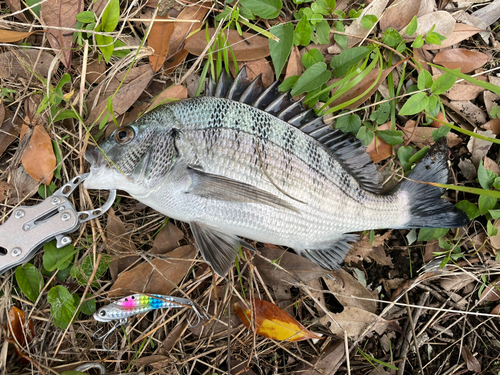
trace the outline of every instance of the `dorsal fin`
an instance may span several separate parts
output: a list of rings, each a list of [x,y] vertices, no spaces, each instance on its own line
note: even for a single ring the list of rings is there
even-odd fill
[[[234,81],[223,71],[217,84],[209,79],[206,95],[226,98],[244,103],[264,111],[288,123],[321,143],[352,177],[353,176],[364,189],[378,194],[382,188],[379,182],[380,177],[375,165],[371,160],[362,142],[349,133],[344,133],[340,130],[333,129],[330,125],[325,124],[322,117],[318,117],[312,108],[305,110],[300,102],[294,101],[288,92],[282,94],[278,88],[281,82],[276,81],[266,89],[263,84],[261,74],[251,82],[248,77],[245,65],[240,71]]]

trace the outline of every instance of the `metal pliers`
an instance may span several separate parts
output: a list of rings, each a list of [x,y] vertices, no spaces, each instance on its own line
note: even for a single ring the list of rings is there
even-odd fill
[[[92,210],[78,212],[67,197],[88,177],[88,173],[75,177],[40,203],[34,206],[20,206],[14,209],[13,213],[10,217],[0,228],[0,275],[9,269],[25,263],[30,260],[43,245],[56,238],[58,249],[71,243],[71,238],[67,235],[76,231],[82,223],[98,217],[105,213],[112,205],[116,197],[116,190],[111,190],[107,201],[102,207]]]

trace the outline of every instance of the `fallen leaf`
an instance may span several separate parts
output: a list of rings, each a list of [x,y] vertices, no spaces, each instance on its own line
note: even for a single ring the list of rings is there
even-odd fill
[[[451,35],[446,39],[441,42],[441,45],[430,44],[426,44],[422,47],[426,50],[437,50],[442,49],[456,45],[462,41],[467,39],[479,32],[483,31],[482,29],[469,25],[461,23],[456,23],[453,31]]]
[[[436,7],[436,1],[434,0],[422,0],[420,6],[419,13],[418,11],[417,17],[419,17],[429,13],[433,12],[435,7]]]
[[[140,264],[132,269],[121,274],[111,288],[109,297],[116,297],[129,295],[131,291],[145,293],[166,295],[184,278],[191,267],[196,254],[196,250],[193,245],[188,245],[177,248],[163,257],[154,259],[150,262]]]
[[[244,325],[251,329],[253,319],[255,323],[255,333],[262,336],[281,341],[291,341],[295,342],[310,339],[320,339],[321,337],[308,330],[288,314],[273,304],[264,300],[254,299],[251,302],[255,313],[255,317],[250,311],[248,307],[240,301],[235,304],[236,313]]]
[[[306,375],[320,375],[329,373],[331,369],[335,368],[339,362],[344,360],[345,348],[344,342],[341,340],[336,340],[323,350],[321,350],[320,356],[316,358],[311,361],[312,367],[309,365],[304,363],[301,370],[296,372],[297,374]]]
[[[32,75],[31,70],[45,78],[47,78],[49,68],[54,57],[47,52],[33,49],[25,49],[21,50],[13,50],[0,54],[0,65],[3,69],[0,69],[0,78],[6,79],[18,76],[26,79]],[[57,70],[59,64],[55,64],[54,69]]]
[[[54,26],[55,28],[49,27],[47,37],[52,48],[57,51],[61,51],[62,55],[60,57],[61,61],[68,69],[71,65],[73,38],[73,33],[65,30],[57,29],[58,28],[74,28],[77,22],[76,15],[84,10],[84,0],[48,0],[41,3],[40,19],[45,26]]]
[[[105,73],[107,68],[104,60],[100,61],[96,59],[87,64],[87,67],[85,79],[87,83],[92,84],[98,84],[102,82],[106,78]],[[73,65],[80,74],[82,73],[82,66],[83,62],[79,61],[81,62]]]
[[[480,162],[487,154],[492,145],[492,143],[486,140],[479,139],[474,137],[470,137],[470,139],[467,145],[467,148],[471,154],[471,159],[474,165],[478,167]],[[483,136],[492,137],[493,133],[490,130],[482,131],[476,129],[476,133]]]
[[[477,17],[469,13],[462,9],[452,14],[453,17],[459,22],[481,29],[482,31],[479,32],[479,34],[485,43],[488,43],[490,31],[485,31],[488,27],[484,21]]]
[[[299,50],[297,46],[293,46],[288,62],[285,76],[285,80],[290,77],[295,75],[299,75],[299,76],[304,72],[304,68]]]
[[[457,291],[463,288],[471,283],[475,281],[474,277],[468,274],[464,273],[462,275],[458,275],[444,276],[439,278],[439,283],[442,288],[447,291]]]
[[[179,51],[181,46],[189,34],[193,31],[201,28],[201,23],[210,9],[210,6],[206,6],[212,2],[205,2],[207,3],[195,4],[184,8],[176,18],[177,21],[192,20],[199,22],[174,22],[174,30],[170,38],[169,48],[168,50],[170,54],[172,54]]]
[[[167,15],[166,17],[156,16],[156,19],[151,29],[150,33],[148,37],[148,46],[154,49],[154,53],[148,57],[154,73],[156,72],[162,67],[168,53],[169,49],[170,38],[174,30],[174,26],[173,22],[161,22],[161,20],[166,20],[171,18]]]
[[[290,292],[291,287],[290,284],[286,285],[282,284],[271,284],[275,302],[278,307],[283,310],[289,314],[293,314],[293,304],[291,298],[291,290]]]
[[[270,55],[269,47],[267,38],[254,34],[243,32],[243,36],[240,36],[236,30],[232,29],[227,29],[224,34],[227,38],[227,40],[233,51],[237,61],[249,61],[261,59]],[[206,47],[207,43],[205,31],[203,30],[186,39],[185,47],[189,52],[199,57]],[[214,34],[215,30],[213,27],[208,29],[210,40]],[[217,53],[213,53],[213,58],[217,59]],[[232,54],[229,53],[230,60],[232,60]]]
[[[493,172],[498,175],[500,175],[500,168],[497,163],[493,160],[486,156],[484,158],[484,165],[485,169],[489,170]]]
[[[22,11],[21,2],[20,0],[5,0],[5,2],[13,15],[14,14],[16,15],[14,16],[22,22],[28,23],[29,21],[28,20]]]
[[[434,58],[434,63],[445,67],[449,69],[455,69],[459,68],[461,73],[468,73],[473,71],[483,66],[489,61],[489,57],[481,52],[459,48],[450,49],[439,52]]]
[[[370,29],[363,28],[361,21],[363,17],[369,15],[375,15],[379,20],[381,16],[386,7],[388,0],[374,0],[362,11],[361,15],[352,22],[345,30],[346,34],[354,35],[358,36],[358,38],[350,36],[347,37],[347,48],[350,48],[359,43],[370,33]]]
[[[430,32],[433,27],[433,31],[438,33],[448,38],[454,31],[456,22],[454,18],[446,11],[435,11],[437,12],[432,12],[419,17],[417,19],[418,26],[416,31],[413,35],[409,36],[405,33],[402,33],[404,39],[411,40],[415,39],[419,35],[424,35]]]
[[[253,81],[258,76],[262,74],[262,78],[264,86],[267,87],[271,85],[275,80],[274,76],[274,72],[272,68],[270,63],[264,58],[259,60],[249,61],[245,63],[240,62],[238,63],[240,71],[243,66],[246,66],[247,74],[250,81]],[[235,71],[234,65],[232,63],[229,67],[233,75],[236,76]]]
[[[416,62],[422,66],[422,68],[430,72],[432,72],[431,68],[427,63],[432,61],[433,55],[428,51],[422,48],[413,48],[413,56]]]
[[[500,134],[500,119],[492,119],[480,127],[486,130],[490,130],[491,131],[493,135],[498,136],[496,135]]]
[[[277,248],[259,248],[258,250],[262,256],[277,264],[288,272],[288,273],[279,268],[277,268],[275,264],[271,263],[259,256],[254,258],[254,263],[264,281],[268,285],[287,285],[290,283],[296,283],[297,279],[305,283],[330,273],[310,260],[296,254]]]
[[[163,355],[155,354],[157,355],[153,355],[137,358],[133,362],[138,366],[150,366],[154,367],[158,366],[162,369],[166,368],[169,363],[173,362],[173,359],[167,356]]]
[[[116,281],[120,273],[132,266],[135,263],[142,257],[139,256],[127,256],[123,257],[115,258],[111,263],[109,267],[110,274],[113,281]]]
[[[326,284],[328,288],[334,295],[337,300],[345,307],[355,307],[374,313],[377,311],[377,305],[378,307],[377,298],[372,293],[351,275],[347,272],[341,269],[332,272],[332,278],[323,278],[323,280]],[[361,297],[359,299],[355,297]]]
[[[490,243],[493,248],[493,249],[498,250],[500,249],[500,230],[499,233],[493,236],[491,236],[489,237]],[[500,221],[497,220],[494,224],[494,227],[498,229],[500,229]],[[500,283],[499,284],[500,286]]]
[[[10,144],[16,140],[19,134],[22,123],[18,124],[12,121],[14,113],[11,111],[6,112],[3,104],[0,100],[0,156],[3,154]]]
[[[497,315],[499,315],[500,313],[500,304],[497,305],[491,310],[490,314]]]
[[[461,353],[463,358],[466,363],[467,367],[468,370],[476,374],[481,373],[481,366],[478,360],[471,352],[467,346],[465,344],[462,349],[462,353]]]
[[[463,82],[455,83],[452,88],[443,94],[445,96],[449,99],[453,101],[461,100],[465,100],[467,101],[476,99],[476,98],[480,93],[485,92],[485,89],[477,85],[464,81]],[[475,78],[486,82],[486,77],[483,76],[475,77]]]
[[[154,240],[153,245],[151,252],[155,254],[164,254],[169,252],[180,246],[178,243],[184,238],[184,233],[170,221],[169,221],[165,227],[157,234]]]
[[[393,150],[392,146],[388,144],[382,139],[377,136],[375,136],[367,147],[366,151],[370,156],[371,160],[375,163],[386,159],[392,156],[392,152]],[[388,123],[383,124],[378,127],[379,130],[390,130],[391,126],[389,121]]]
[[[159,348],[159,352],[165,355],[168,355],[176,343],[183,337],[184,333],[188,327],[188,322],[184,319],[181,324],[177,324],[168,334],[166,338],[163,341]]]
[[[29,198],[35,194],[38,190],[39,183],[28,174],[21,164],[12,174],[11,188],[8,192],[8,204],[14,205]]]
[[[476,105],[469,101],[452,101],[443,103],[456,112],[471,124],[475,127],[479,126],[487,122],[487,117],[485,113]]]
[[[334,320],[333,322],[329,315],[324,316],[318,321],[331,331],[331,332],[339,337],[344,337],[344,331],[346,332],[348,337],[354,339],[358,338],[364,331],[376,321],[371,330],[374,331],[381,335],[387,330],[399,330],[399,325],[395,322],[388,321],[368,311],[354,307],[345,307],[341,313],[331,314]]]
[[[119,116],[129,109],[139,97],[150,82],[153,77],[153,72],[150,65],[143,65],[143,66],[131,69],[126,79],[116,95],[112,98],[112,107],[115,116]],[[97,122],[102,118],[101,113],[106,114],[108,105],[107,98],[114,94],[114,89],[111,94],[101,96],[102,99],[96,107],[88,106],[89,109],[92,108],[89,116],[85,123],[89,126]],[[111,91],[111,85],[106,87],[106,81],[104,81],[94,90],[106,90],[105,92]],[[118,86],[120,81],[124,76],[124,74],[119,74],[113,79],[113,83],[116,83],[115,91]],[[111,115],[107,122],[112,121]],[[91,100],[90,94],[87,103]],[[134,74],[131,73],[135,70]]]
[[[228,326],[229,324],[232,332],[236,332],[243,328],[236,312],[234,304],[229,304],[227,308],[230,309],[230,322],[226,309],[221,313],[220,309],[216,309],[216,304],[210,302],[207,313],[210,316],[215,317],[205,324],[200,324],[193,327],[189,327],[189,331],[194,335],[199,338],[210,336],[219,335],[228,331]]]
[[[413,17],[417,15],[419,11],[421,3],[421,0],[397,0],[384,11],[380,20],[380,27],[383,32],[389,27],[399,31],[409,24]]]
[[[439,245],[439,241],[435,239],[427,242],[426,244],[424,256],[424,262],[427,263],[434,259],[435,257],[434,253],[438,252],[442,252],[443,250]]]
[[[40,30],[37,30],[29,32],[25,32],[1,29],[0,32],[0,42],[5,43],[9,43],[16,42],[25,38]]]
[[[472,13],[472,16],[476,17],[480,19],[488,26],[492,25],[495,22],[500,18],[500,3],[497,1],[493,1],[493,2],[484,7],[477,10]]]
[[[26,171],[33,179],[46,185],[50,185],[57,162],[55,156],[51,139],[44,127],[41,125],[36,125],[33,130],[33,133],[29,143],[22,157],[22,163]],[[28,129],[28,125],[23,124],[21,131],[20,138],[22,139]]]
[[[15,347],[16,351],[20,354],[24,351],[25,352],[27,348],[33,339],[35,334],[33,322],[30,319],[27,323],[25,313],[21,310],[14,306],[12,306],[8,314],[8,328],[10,335],[16,342]]]
[[[345,263],[350,264],[358,263],[364,260],[373,259],[372,257],[374,256],[378,259],[378,263],[382,265],[386,265],[392,268],[395,265],[393,265],[390,257],[384,254],[386,258],[382,258],[375,256],[375,249],[381,247],[383,252],[383,246],[386,240],[390,238],[392,231],[388,231],[382,235],[378,234],[375,237],[371,245],[368,233],[355,243],[352,246],[344,261]]]
[[[324,288],[320,280],[321,279],[314,279],[310,281],[305,284],[310,288],[309,291],[315,302],[316,309],[319,316],[324,316],[325,312],[322,307],[322,306],[326,306],[326,300],[323,291]],[[290,299],[292,295],[292,293],[291,292],[290,295]]]
[[[11,188],[11,185],[5,181],[0,181],[0,201],[2,201],[6,198],[8,197],[8,192]]]
[[[112,253],[116,253],[120,254],[127,253],[136,253],[136,247],[134,243],[131,238],[131,233],[126,228],[120,218],[116,216],[114,209],[110,208],[107,215],[108,215],[106,230],[106,235],[107,239],[106,246],[108,250]]]
[[[157,96],[153,100],[147,109],[150,110],[158,106],[158,105],[165,104],[172,101],[171,99],[186,99],[188,96],[188,90],[184,86],[180,85],[174,85],[176,86],[171,86],[164,90]]]

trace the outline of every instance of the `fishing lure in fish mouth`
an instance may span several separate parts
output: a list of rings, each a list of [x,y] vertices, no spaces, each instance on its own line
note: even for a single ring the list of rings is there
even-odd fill
[[[102,340],[102,345],[104,350],[111,350],[115,347],[116,343],[110,348],[106,348],[105,343],[108,336],[118,327],[127,323],[128,318],[136,315],[158,309],[167,308],[177,308],[188,307],[193,310],[197,318],[197,322],[193,325],[188,321],[189,327],[194,327],[198,326],[202,319],[208,318],[205,313],[199,311],[191,300],[184,298],[154,294],[150,295],[140,294],[134,294],[120,299],[102,307],[93,314],[94,319],[101,322],[109,322],[116,321],[112,328],[102,336],[97,335],[103,328],[99,329],[94,335],[95,339]]]
[[[339,268],[351,246],[359,237],[359,232],[375,229],[454,228],[466,225],[470,221],[465,213],[442,198],[445,190],[418,181],[444,184],[448,182],[448,149],[444,143],[436,143],[402,182],[389,192],[383,193],[379,174],[362,141],[327,124],[312,109],[306,110],[287,93],[280,93],[278,81],[266,88],[260,76],[251,82],[244,67],[233,82],[224,71],[218,83],[209,87],[205,96],[172,102],[155,108],[130,124],[118,128],[96,148],[84,154],[91,165],[89,178],[85,182],[85,188],[122,189],[144,204],[171,218],[189,223],[195,242],[203,257],[216,273],[224,277],[232,266],[240,246],[251,248],[242,238],[288,247],[326,269]]]

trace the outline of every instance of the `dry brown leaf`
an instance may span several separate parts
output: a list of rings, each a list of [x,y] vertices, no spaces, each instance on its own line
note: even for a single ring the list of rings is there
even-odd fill
[[[328,314],[324,316],[318,321],[331,331],[331,332],[339,337],[344,337],[344,329],[348,337],[353,339],[357,338],[370,326],[376,321],[371,330],[374,331],[381,335],[387,330],[399,330],[399,327],[396,322],[391,322],[379,317],[375,314],[369,312],[365,310],[354,307],[345,307],[341,313],[331,314],[335,321],[334,323]]]
[[[196,4],[186,7],[181,11],[176,20],[195,20],[200,21],[191,23],[187,22],[174,22],[174,31],[170,38],[169,49],[169,54],[173,54],[179,51],[180,48],[187,36],[193,31],[201,28],[201,24],[210,7],[206,6],[212,2],[205,2],[207,3]],[[187,52],[184,57],[187,56]]]
[[[325,275],[329,272],[316,264],[310,260],[293,253],[277,248],[259,248],[258,250],[262,256],[272,261],[276,261],[281,267],[289,272],[291,276],[284,271],[262,258],[258,256],[254,258],[254,263],[263,279],[267,285],[290,285],[287,283],[296,283],[297,279],[306,283],[312,280]]]
[[[432,73],[432,69],[431,68],[427,63],[432,61],[433,57],[431,53],[421,48],[413,48],[413,56],[416,62],[420,64],[422,68]]]
[[[8,197],[8,192],[11,188],[11,185],[9,184],[5,181],[0,181],[0,201],[2,201],[6,198]]]
[[[56,158],[53,150],[53,146],[50,137],[45,129],[42,125],[36,125],[29,143],[22,157],[22,163],[26,171],[33,179],[46,185],[50,185],[56,165]],[[23,124],[21,131],[20,138],[22,139],[28,129],[28,125]]]
[[[177,342],[181,339],[185,332],[188,327],[188,322],[185,320],[183,320],[182,323],[178,324],[170,331],[165,339],[162,343],[159,348],[159,352],[167,355],[172,349]]]
[[[470,139],[467,145],[467,148],[471,154],[471,159],[475,166],[478,167],[480,162],[487,154],[492,145],[492,143],[486,140],[479,139],[474,137],[470,137]],[[476,129],[476,133],[488,137],[493,137],[492,132],[488,130],[484,131],[480,131]]]
[[[100,60],[94,60],[87,64],[87,69],[85,79],[90,84],[98,84],[102,82],[106,78],[105,73],[107,68],[104,60],[98,61]],[[82,63],[76,65],[75,67],[80,74],[82,73]]]
[[[314,299],[318,315],[321,316],[325,315],[325,311],[323,310],[322,306],[326,306],[326,301],[325,296],[322,290],[324,289],[320,279],[313,279],[305,284],[311,289],[309,291]],[[293,293],[289,293],[290,299]],[[291,303],[288,305],[292,305]]]
[[[417,18],[418,25],[416,31],[413,35],[409,36],[402,32],[403,38],[409,40],[413,40],[419,35],[424,35],[428,33],[433,27],[435,27],[433,31],[438,33],[448,38],[454,31],[456,22],[454,18],[446,11],[436,11],[424,15]]]
[[[5,2],[13,14],[18,13],[14,16],[22,22],[28,23],[29,22],[25,15],[24,16],[24,12],[19,12],[22,10],[21,1],[19,0],[5,0]]]
[[[135,253],[136,247],[134,243],[131,238],[131,233],[126,228],[120,218],[116,215],[114,210],[111,207],[108,212],[108,216],[106,229],[107,243],[106,241],[107,248],[110,252],[119,254],[122,253]]]
[[[441,287],[447,291],[457,291],[463,288],[471,283],[475,281],[474,277],[468,274],[461,274],[463,275],[458,275],[444,276],[439,279],[439,283]]]
[[[425,44],[423,48],[427,50],[437,50],[447,48],[455,45],[466,39],[467,39],[474,35],[483,30],[479,28],[462,23],[456,23],[453,31],[451,35],[446,39],[441,42],[441,45]]]
[[[484,7],[480,8],[472,13],[472,16],[476,17],[480,19],[488,26],[492,25],[495,22],[500,18],[500,3],[497,1],[493,1],[493,2]]]
[[[382,235],[377,234],[374,239],[372,244],[370,246],[370,240],[368,234],[364,236],[354,244],[351,248],[344,261],[345,263],[350,264],[358,263],[364,260],[373,259],[375,256],[377,262],[382,265],[386,265],[392,268],[393,266],[391,258],[384,253],[383,248],[385,241],[389,239],[392,232],[388,231]],[[378,247],[382,248],[383,258],[379,254],[375,255],[375,248],[380,248]]]
[[[370,29],[367,29],[362,26],[361,21],[364,16],[371,15],[375,15],[379,20],[386,7],[389,0],[374,0],[363,10],[359,18],[357,18],[346,28],[345,33],[358,36],[358,38],[347,36],[347,48],[350,48],[357,44],[361,42],[364,37],[368,36]]]
[[[250,81],[253,81],[258,76],[262,74],[262,78],[264,86],[267,87],[271,85],[275,80],[274,76],[274,72],[272,68],[270,63],[265,58],[258,60],[250,61],[245,63],[241,62],[238,62],[238,66],[241,71],[242,66],[246,66],[247,74]],[[230,64],[229,68],[233,75],[236,76],[235,71],[234,64]]]
[[[427,242],[426,244],[424,256],[424,262],[427,263],[434,259],[434,253],[443,251],[443,250],[439,245],[439,241],[435,239]]]
[[[130,267],[140,259],[140,256],[124,256],[126,257],[121,257],[114,259],[110,265],[109,269],[111,276],[112,280],[115,281],[117,280],[119,274]]]
[[[168,53],[169,49],[170,38],[174,30],[174,26],[173,22],[160,22],[163,20],[170,19],[169,15],[165,16],[167,17],[157,16],[155,22],[154,22],[148,37],[148,46],[154,49],[154,53],[148,57],[154,73],[156,72],[162,67]]]
[[[84,10],[84,0],[48,0],[42,2],[40,16],[42,23],[47,26],[70,28],[74,28],[77,22],[76,17],[77,14]],[[61,61],[68,69],[71,65],[73,37],[73,33],[64,30],[53,28],[49,28],[47,37],[52,48],[57,51],[61,51],[63,55],[59,56]]]
[[[388,144],[383,140],[377,136],[375,136],[367,147],[366,151],[370,156],[371,160],[375,163],[386,159],[392,156],[392,150],[393,150],[392,146]],[[390,122],[386,122],[388,123],[383,124],[378,127],[379,130],[390,130],[391,126]]]
[[[483,302],[488,301],[496,301],[500,299],[500,277],[497,277],[496,279],[483,290],[480,296],[480,300]]]
[[[144,357],[136,358],[133,362],[138,366],[150,366],[154,367],[160,365],[161,368],[165,368],[167,364],[172,362],[174,360],[169,357],[164,355],[155,354],[157,355],[152,355]]]
[[[497,315],[499,315],[500,313],[500,304],[497,305],[491,310],[490,314]]]
[[[116,297],[129,295],[131,291],[146,293],[168,295],[171,290],[184,278],[191,267],[196,254],[196,249],[191,245],[187,245],[178,248],[167,254],[161,259],[154,259],[150,262],[143,263],[126,272],[121,274],[113,285],[108,297]]]
[[[33,49],[29,49],[25,50],[13,50],[0,54],[0,65],[3,69],[0,69],[0,78],[6,79],[9,78],[14,78],[18,76],[23,78],[27,78],[33,74],[29,71],[31,70],[45,78],[48,76],[48,71],[54,56],[47,52]],[[58,64],[53,68],[57,71]]]
[[[337,300],[345,307],[355,307],[374,313],[377,311],[377,298],[365,287],[350,274],[342,269],[338,269],[332,273],[333,278],[323,278],[328,288],[334,295]],[[355,298],[360,296],[362,299]]]
[[[380,22],[380,27],[383,32],[389,27],[399,31],[409,24],[413,17],[417,15],[419,11],[421,3],[421,0],[397,0],[387,8],[382,15]]]
[[[463,346],[462,355],[463,358],[466,363],[467,367],[468,370],[471,371],[476,374],[481,373],[481,366],[478,360],[471,352],[467,346]]]
[[[299,75],[299,76],[304,72],[304,68],[299,50],[297,46],[293,46],[288,62],[285,76],[285,80],[290,77],[295,75]]]
[[[0,156],[2,155],[11,143],[15,141],[20,133],[21,128],[22,124],[21,120],[17,117],[13,122],[13,117],[14,113],[12,111],[8,111],[5,115],[3,104],[0,104]],[[7,119],[4,121],[5,117]]]
[[[421,3],[419,11],[417,15],[417,17],[419,17],[434,11],[434,10],[436,6],[436,0],[422,0]]]
[[[441,65],[449,69],[455,69],[459,68],[461,73],[468,73],[480,68],[489,61],[489,57],[481,52],[459,48],[454,49],[450,49],[439,52],[434,58],[433,62],[436,64]]]
[[[477,106],[469,101],[451,101],[448,103],[443,103],[456,112],[471,124],[476,127],[481,125],[487,122],[487,117],[485,113]]]
[[[226,35],[228,42],[231,46],[237,61],[249,61],[261,59],[270,55],[269,47],[267,38],[254,34],[243,32],[243,36],[240,36],[236,30],[232,29],[228,29],[223,33]],[[185,49],[199,57],[206,47],[207,46],[206,35],[205,31],[201,31],[186,39]],[[213,28],[208,29],[210,39],[214,35],[215,29]],[[213,53],[213,58],[217,58],[217,54]],[[232,55],[230,52],[229,57],[232,61]]]
[[[25,38],[40,30],[37,30],[29,32],[25,32],[8,30],[0,29],[0,42],[5,43],[9,43],[16,42]]]
[[[500,175],[500,168],[496,162],[489,158],[490,157],[485,156],[484,159],[484,165],[485,169],[489,170],[497,174],[498,175]]]
[[[113,106],[113,111],[115,116],[119,116],[130,108],[139,97],[150,82],[153,77],[153,72],[150,65],[144,65],[141,67],[133,68],[129,73],[126,80],[112,100]],[[92,109],[86,123],[89,126],[100,121],[107,112],[107,98],[113,94],[100,96],[102,99],[96,107]],[[123,77],[122,75],[118,75],[113,81],[118,81],[116,88],[118,87],[120,76]],[[99,85],[96,89],[104,89],[106,82],[102,82],[103,86]],[[110,115],[108,122],[112,120]],[[136,74],[131,73],[136,70]],[[138,77],[137,73],[141,73]],[[109,91],[109,86],[106,91]],[[135,79],[131,78],[137,76]],[[90,99],[90,94],[89,96],[88,102]]]
[[[493,135],[498,136],[496,135],[500,134],[500,119],[492,119],[480,127],[482,128],[491,131]]]
[[[296,374],[307,375],[321,375],[329,373],[329,371],[335,367],[339,362],[344,360],[345,348],[344,342],[342,340],[338,340],[333,342],[327,347],[321,351],[321,355],[317,359],[313,359],[311,363],[314,367],[309,366],[304,363],[301,370],[296,372]]]
[[[499,233],[493,236],[490,236],[489,238],[491,246],[496,250],[500,250],[500,230]],[[500,229],[500,221],[497,220],[494,225],[495,228]]]
[[[24,311],[14,306],[12,306],[8,314],[8,330],[11,336],[15,341],[15,347],[17,352],[20,353],[26,350],[27,346],[29,346],[35,335],[34,326],[32,320],[26,321],[26,315]]]
[[[452,88],[443,94],[445,96],[449,99],[453,101],[462,100],[474,100],[481,92],[485,92],[485,89],[477,85],[464,81],[465,82],[455,83]],[[482,76],[474,78],[485,81],[485,76],[481,77]]]
[[[188,96],[188,90],[184,86],[180,85],[174,85],[176,86],[171,86],[164,90],[157,96],[153,100],[149,106],[148,110],[152,109],[159,105],[167,103],[173,100],[170,99],[186,99]]]
[[[179,242],[184,238],[184,233],[178,228],[170,221],[169,221],[165,227],[157,234],[154,240],[153,245],[151,252],[155,254],[164,254],[173,250],[179,246]]]
[[[35,194],[38,190],[39,183],[34,179],[27,173],[21,164],[18,169],[12,172],[11,188],[7,191],[8,199],[8,204],[14,205],[24,200],[29,198]]]

